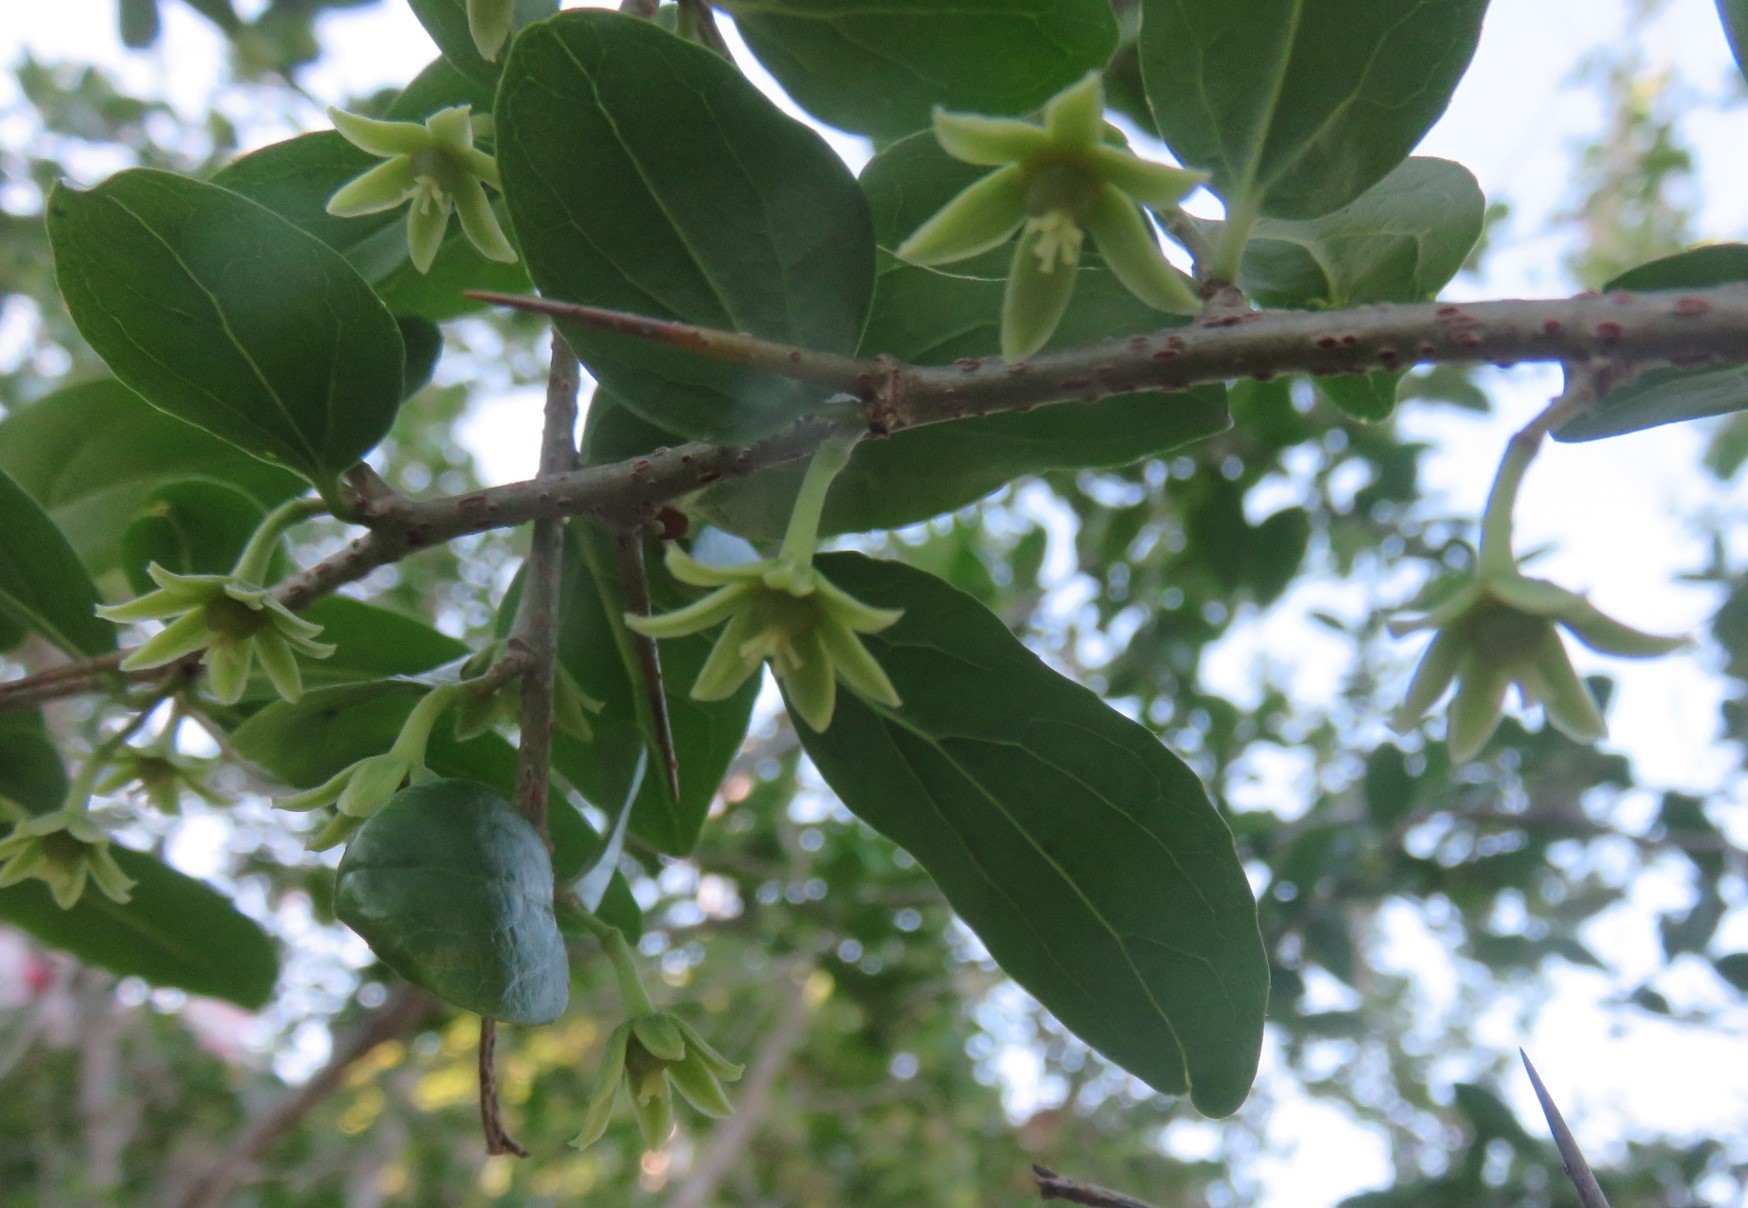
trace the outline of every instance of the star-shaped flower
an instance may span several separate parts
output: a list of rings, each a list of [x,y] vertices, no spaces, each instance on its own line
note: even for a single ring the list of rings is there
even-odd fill
[[[301,698],[302,685],[296,654],[322,659],[333,653],[336,647],[315,641],[322,627],[299,617],[257,585],[235,574],[177,574],[154,563],[146,569],[159,589],[122,604],[98,607],[97,614],[118,624],[157,618],[168,622],[162,630],[126,657],[119,667],[125,671],[162,667],[200,649],[205,651],[201,661],[209,668],[209,689],[219,702],[231,705],[241,699],[255,658],[281,698],[294,702]]]
[[[815,732],[828,729],[835,709],[837,679],[870,701],[896,708],[901,702],[889,678],[857,635],[882,631],[900,619],[901,611],[868,606],[830,582],[807,560],[788,555],[729,567],[706,565],[671,544],[666,551],[666,567],[682,583],[716,589],[691,605],[661,616],[626,615],[626,624],[638,633],[661,639],[685,636],[728,621],[690,690],[692,698],[707,701],[730,697],[767,659],[786,691],[791,707]]]
[[[1043,124],[934,110],[934,134],[944,150],[958,160],[998,169],[968,187],[919,228],[896,251],[900,257],[923,266],[960,260],[1001,245],[1023,228],[1010,269],[1002,313],[1002,355],[1011,361],[1032,355],[1050,338],[1069,303],[1082,242],[1091,233],[1110,271],[1144,303],[1166,312],[1194,314],[1201,304],[1183,277],[1170,265],[1136,203],[1159,208],[1171,207],[1205,180],[1204,174],[1150,162],[1107,140],[1104,93],[1099,75],[1093,72],[1046,104]]]
[[[0,841],[0,887],[10,886],[30,877],[44,881],[60,909],[70,909],[80,900],[88,878],[106,896],[119,903],[127,903],[135,882],[123,872],[109,849],[109,840],[81,806],[69,806],[19,822],[5,839]]]
[[[1463,763],[1478,754],[1499,723],[1508,688],[1515,683],[1525,705],[1541,704],[1551,725],[1577,742],[1591,743],[1605,736],[1605,722],[1593,695],[1572,666],[1558,629],[1565,628],[1593,650],[1622,657],[1643,658],[1666,654],[1685,644],[1686,638],[1651,635],[1629,627],[1602,613],[1582,596],[1547,581],[1522,576],[1514,566],[1509,570],[1477,574],[1423,616],[1389,623],[1396,635],[1422,629],[1437,631],[1390,723],[1399,734],[1409,732],[1455,680],[1457,687],[1449,712],[1448,739],[1452,760]]]
[[[275,800],[275,806],[292,811],[305,811],[335,805],[341,818],[361,821],[374,813],[405,785],[421,783],[435,778],[435,774],[427,765],[427,748],[437,720],[456,702],[464,686],[450,683],[428,691],[410,712],[389,751],[355,761],[318,786]],[[340,838],[350,831],[349,826],[340,831]]]
[[[588,1101],[581,1131],[572,1144],[579,1148],[592,1144],[605,1133],[621,1083],[628,1089],[642,1138],[647,1149],[659,1149],[672,1130],[674,1088],[699,1111],[716,1119],[731,1116],[733,1110],[720,1084],[740,1078],[743,1066],[729,1061],[705,1042],[687,1022],[667,1012],[643,1013],[620,1024],[608,1039],[600,1076]]]
[[[102,774],[95,779],[94,788],[98,793],[115,793],[131,787],[164,814],[180,814],[181,794],[187,791],[214,805],[223,804],[225,799],[206,782],[211,761],[192,761],[162,749],[138,748],[124,745],[118,753],[109,759]]]
[[[421,123],[370,119],[330,107],[328,114],[340,134],[360,149],[387,159],[340,188],[327,203],[327,212],[338,217],[355,217],[392,209],[410,200],[408,239],[411,261],[420,272],[429,271],[444,237],[451,211],[459,214],[463,231],[475,248],[488,259],[509,263],[518,260],[487,200],[482,183],[502,190],[495,158],[474,147],[475,129],[469,105],[442,109]]]

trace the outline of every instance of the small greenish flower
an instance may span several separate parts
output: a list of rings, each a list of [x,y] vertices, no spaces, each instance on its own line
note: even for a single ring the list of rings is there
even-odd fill
[[[45,881],[57,905],[64,910],[72,908],[81,898],[88,878],[107,897],[119,903],[127,903],[135,882],[124,873],[109,850],[109,840],[80,803],[19,822],[0,844],[0,887],[12,886],[30,877]]]
[[[336,647],[315,641],[322,627],[297,616],[260,586],[237,574],[177,574],[152,563],[147,571],[159,589],[123,604],[98,607],[97,614],[118,624],[159,618],[166,626],[121,662],[122,671],[162,667],[203,649],[202,661],[207,666],[210,691],[223,704],[240,701],[256,657],[279,696],[294,702],[301,698],[302,684],[296,656],[328,657]]]
[[[225,798],[214,790],[207,781],[212,762],[189,760],[167,751],[123,746],[119,753],[110,757],[94,785],[96,792],[112,794],[132,787],[160,812],[171,815],[180,814],[182,793],[189,792],[214,805],[225,804]]]
[[[588,1101],[581,1131],[572,1144],[580,1149],[596,1142],[607,1128],[620,1085],[628,1090],[645,1148],[660,1149],[673,1129],[673,1089],[702,1113],[713,1118],[726,1118],[733,1113],[721,1082],[738,1080],[744,1067],[726,1059],[703,1040],[693,1028],[677,1016],[663,1011],[636,1015],[618,1026],[607,1041],[601,1072]]]
[[[815,731],[828,729],[835,709],[837,679],[870,701],[896,708],[901,702],[890,680],[857,635],[882,631],[900,619],[901,611],[868,606],[830,582],[807,561],[783,556],[730,567],[707,566],[670,544],[665,557],[668,569],[680,582],[716,590],[684,608],[654,618],[627,614],[626,624],[637,632],[660,639],[684,636],[727,622],[691,689],[692,698],[709,702],[731,696],[767,659],[786,690],[791,707]]]
[[[486,197],[483,184],[502,190],[495,158],[474,147],[475,128],[469,105],[440,110],[421,123],[376,120],[329,108],[328,115],[341,135],[360,149],[387,159],[340,188],[327,203],[327,213],[340,217],[356,217],[392,209],[411,200],[407,237],[411,261],[422,274],[430,269],[446,233],[450,212],[457,212],[467,239],[485,258],[508,263],[518,260]]]
[[[435,773],[426,765],[427,749],[436,722],[455,701],[461,686],[446,685],[429,691],[410,712],[390,750],[352,763],[318,786],[274,801],[278,807],[293,811],[307,811],[329,806],[337,807],[339,818],[356,823],[372,815],[406,784],[418,784],[435,778]],[[351,826],[341,825],[337,838],[349,833]],[[318,843],[326,832],[317,834]]]
[[[483,691],[469,682],[485,675],[504,655],[506,641],[492,642],[474,653],[460,668],[462,694],[455,705],[454,733],[459,742],[479,736],[497,724],[513,724],[519,720],[521,709],[521,689],[517,679],[508,680],[494,690]],[[588,714],[600,711],[604,704],[587,695],[567,668],[555,665],[553,683],[554,724],[559,732],[583,742],[591,741],[593,733]]]
[[[496,61],[511,31],[516,0],[467,0],[466,8],[471,36],[480,55],[488,61]]]
[[[1602,613],[1582,596],[1547,581],[1525,577],[1512,567],[1509,571],[1477,574],[1425,615],[1389,623],[1393,633],[1400,634],[1427,628],[1436,632],[1390,725],[1399,733],[1409,732],[1455,681],[1457,687],[1449,712],[1448,741],[1453,761],[1464,762],[1478,754],[1499,723],[1508,689],[1515,684],[1525,705],[1541,705],[1550,724],[1575,741],[1591,744],[1606,735],[1605,723],[1594,696],[1572,666],[1559,631],[1563,627],[1595,651],[1622,657],[1641,658],[1666,654],[1685,644],[1685,638],[1651,635],[1627,626]]]
[[[1150,162],[1107,140],[1104,93],[1100,76],[1093,72],[1052,99],[1045,107],[1043,124],[934,110],[934,135],[948,155],[969,163],[998,169],[965,189],[897,248],[899,257],[924,266],[960,260],[999,246],[1023,229],[1009,272],[1002,317],[1002,355],[1010,361],[1030,356],[1047,342],[1068,306],[1084,237],[1092,234],[1108,267],[1137,298],[1163,312],[1195,314],[1201,304],[1183,277],[1170,265],[1136,203],[1162,209],[1172,207],[1206,179],[1203,174]]]

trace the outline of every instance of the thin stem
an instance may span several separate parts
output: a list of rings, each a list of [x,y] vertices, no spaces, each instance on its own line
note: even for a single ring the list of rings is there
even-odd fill
[[[530,1152],[510,1135],[503,1121],[495,1067],[496,1021],[482,1016],[478,1049],[479,1102],[484,1136],[488,1153],[494,1155],[511,1154],[525,1159]]]
[[[1478,572],[1481,577],[1508,575],[1513,572],[1516,564],[1512,546],[1512,513],[1523,478],[1540,447],[1542,439],[1539,433],[1527,435],[1521,431],[1509,441],[1489,494],[1482,520]]]
[[[679,766],[656,639],[625,628],[635,651],[654,741],[662,763],[670,799],[677,803],[680,798]],[[653,612],[645,563],[643,534],[637,531],[623,531],[614,535],[619,580],[627,613],[648,617]]]
[[[1176,205],[1155,211],[1168,235],[1185,249],[1191,257],[1198,278],[1209,277],[1217,252],[1215,246],[1195,219]]]
[[[285,531],[297,523],[328,511],[328,505],[319,498],[299,497],[282,503],[265,517],[247,542],[233,569],[233,576],[249,584],[265,583],[272,557]]]
[[[1253,199],[1230,211],[1222,227],[1219,245],[1212,261],[1208,266],[1209,275],[1213,280],[1236,283],[1244,249],[1259,214],[1257,204]]]
[[[655,1007],[643,985],[634,952],[622,933],[579,905],[572,917],[598,938],[612,965],[628,1018],[655,1013]]]
[[[817,546],[819,527],[831,483],[847,464],[854,449],[861,437],[861,433],[840,433],[826,439],[814,453],[801,484],[778,557],[803,566],[810,562]]]
[[[391,747],[391,754],[423,762],[435,724],[454,703],[463,690],[460,684],[438,686],[428,691],[409,714]]]
[[[1145,1202],[1125,1194],[1063,1176],[1044,1166],[1034,1164],[1033,1173],[1042,1200],[1058,1199],[1092,1208],[1152,1208]]]
[[[555,729],[554,690],[558,619],[562,589],[565,521],[559,517],[544,517],[535,521],[523,579],[522,596],[510,636],[528,652],[529,661],[521,681],[521,717],[515,804],[550,846],[547,824],[551,773],[551,752]],[[575,354],[561,336],[554,331],[544,411],[544,421],[537,482],[573,472],[577,465],[576,432],[579,367]]]

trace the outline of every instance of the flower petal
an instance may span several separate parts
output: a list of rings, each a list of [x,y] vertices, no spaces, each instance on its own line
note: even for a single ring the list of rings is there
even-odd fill
[[[420,123],[372,119],[330,107],[327,113],[336,130],[350,143],[371,154],[384,157],[410,155],[434,145],[431,132]]]
[[[325,851],[336,846],[348,838],[361,824],[361,820],[346,815],[336,814],[306,842],[306,850],[313,852]]]
[[[733,1108],[716,1076],[708,1069],[698,1055],[689,1052],[685,1059],[668,1067],[667,1073],[683,1097],[698,1111],[713,1118],[727,1118],[733,1114]]]
[[[1024,360],[1042,348],[1054,332],[1071,298],[1076,278],[1076,269],[1053,260],[1048,266],[1041,262],[1036,249],[1047,233],[1041,226],[1032,226],[1023,234],[1015,252],[1004,296],[1001,329],[1001,354],[1009,362]]]
[[[1104,186],[1091,213],[1084,220],[1110,270],[1131,293],[1153,308],[1171,313],[1196,314],[1202,303],[1186,279],[1166,259],[1152,230],[1132,201],[1113,185]]]
[[[1044,113],[1045,125],[1050,141],[1059,146],[1088,149],[1098,146],[1103,136],[1104,126],[1105,97],[1100,74],[1096,71],[1088,73],[1077,83],[1060,92],[1047,103]]]
[[[340,814],[363,819],[373,815],[399,790],[403,782],[408,779],[414,765],[412,760],[391,753],[366,758],[353,765],[352,773],[336,802]]]
[[[1206,174],[1150,161],[1122,148],[1101,144],[1088,152],[1097,173],[1103,180],[1142,204],[1157,208],[1168,208],[1174,206],[1208,179]]]
[[[1445,692],[1452,681],[1466,651],[1462,640],[1449,629],[1437,633],[1425,651],[1401,703],[1392,715],[1389,724],[1399,735],[1408,733]]]
[[[1025,221],[1023,173],[1018,164],[997,170],[968,186],[908,237],[894,252],[901,258],[918,265],[936,265],[967,258],[1005,243]]]
[[[124,873],[106,844],[94,849],[90,859],[90,871],[92,881],[104,895],[113,901],[124,904],[131,900],[131,889],[138,883]]]
[[[791,711],[817,733],[828,729],[835,711],[836,681],[832,662],[815,627],[797,635],[794,644],[796,657],[786,669],[778,668]]]
[[[350,779],[355,765],[348,765],[327,780],[316,786],[288,796],[274,799],[273,805],[282,809],[299,812],[334,804]]]
[[[326,205],[326,213],[343,218],[359,217],[392,209],[406,202],[416,189],[414,170],[411,160],[404,156],[398,156],[373,167],[344,185],[332,195]]]
[[[1538,692],[1549,723],[1575,742],[1590,744],[1606,736],[1606,723],[1588,687],[1575,671],[1563,644],[1556,635],[1551,634],[1535,660],[1534,669],[1541,681]]]
[[[709,629],[743,608],[745,599],[752,589],[750,584],[743,580],[725,586],[683,608],[650,618],[627,613],[625,620],[627,627],[640,634],[660,639],[676,638]]]
[[[208,687],[215,699],[224,704],[235,704],[242,698],[253,662],[253,639],[221,639],[210,646],[203,660],[208,666]]]
[[[643,1088],[633,1088],[633,1109],[646,1150],[654,1150],[661,1148],[673,1131],[673,1114],[672,1099],[664,1073],[656,1072],[651,1075]]]
[[[664,555],[664,562],[670,573],[681,582],[692,586],[716,588],[758,577],[766,562],[751,562],[730,566],[723,566],[705,563],[691,556],[676,543],[669,543]]]
[[[874,633],[888,628],[902,618],[904,610],[880,608],[861,601],[820,574],[816,579],[816,587],[826,612],[855,632]]]
[[[197,610],[186,614],[171,622],[161,631],[128,655],[119,666],[121,670],[130,671],[164,666],[212,643],[215,637],[202,612]]]
[[[1471,656],[1465,663],[1457,692],[1449,711],[1448,742],[1453,763],[1464,763],[1476,757],[1496,729],[1501,717],[1509,679],[1506,672]]]
[[[833,663],[836,674],[858,695],[876,703],[895,708],[902,703],[887,674],[854,632],[828,613],[820,618],[818,630],[824,648]]]
[[[460,151],[472,148],[474,137],[470,104],[442,108],[425,119],[424,126],[432,137],[433,144],[442,146],[445,150]]]
[[[162,619],[188,612],[192,603],[181,593],[165,590],[157,590],[120,604],[97,606],[94,610],[98,617],[120,624],[152,619]],[[199,607],[199,602],[193,602],[192,606]]]
[[[488,260],[504,263],[515,263],[519,256],[506,237],[479,181],[470,177],[454,196],[457,212],[464,233],[477,251]]]
[[[269,625],[252,638],[264,673],[280,697],[290,703],[298,703],[302,694],[302,681],[296,658],[283,636]]]
[[[632,1021],[632,1032],[636,1039],[650,1055],[664,1062],[677,1062],[685,1058],[686,1050],[684,1038],[670,1018],[663,1014],[641,1015]]]
[[[690,690],[690,697],[701,702],[726,699],[759,670],[762,656],[747,653],[747,645],[761,632],[759,623],[749,610],[735,614],[718,638]]]
[[[408,240],[410,260],[419,273],[428,272],[443,242],[448,223],[448,206],[425,194],[415,199],[408,216]]]
[[[948,155],[967,163],[983,166],[996,166],[1021,161],[1046,147],[1051,140],[1043,127],[1016,119],[952,112],[936,107],[933,113],[933,129],[937,142]]]
[[[1583,596],[1553,583],[1516,574],[1508,574],[1481,580],[1487,591],[1497,599],[1517,610],[1539,617],[1558,618],[1569,611],[1584,607],[1586,603]]]
[[[1648,633],[1626,625],[1603,613],[1588,602],[1581,600],[1581,606],[1556,618],[1559,623],[1567,628],[1587,646],[1599,652],[1619,657],[1642,658],[1664,655],[1689,644],[1688,637],[1677,635],[1668,636]]]
[[[631,1031],[629,1021],[620,1024],[609,1037],[603,1053],[600,1072],[586,1105],[585,1113],[580,1132],[571,1142],[572,1147],[581,1148],[594,1143],[604,1134],[610,1120],[614,1099],[625,1072],[625,1058]]]
[[[679,1016],[671,1016],[685,1038],[689,1053],[698,1055],[707,1070],[720,1079],[730,1082],[739,1079],[744,1072],[744,1066],[728,1059],[703,1039],[696,1029]]]
[[[51,863],[42,875],[57,906],[63,910],[70,910],[77,904],[83,893],[88,873],[88,860],[81,858],[68,865],[58,865]]]

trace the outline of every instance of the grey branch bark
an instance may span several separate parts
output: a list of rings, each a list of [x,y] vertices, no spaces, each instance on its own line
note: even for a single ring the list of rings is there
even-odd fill
[[[1145,1202],[1125,1194],[1063,1176],[1041,1165],[1033,1165],[1033,1173],[1042,1200],[1059,1199],[1093,1208],[1153,1208]]]
[[[834,432],[860,425],[879,437],[910,428],[1144,390],[1175,391],[1198,385],[1299,373],[1325,376],[1433,364],[1598,364],[1699,366],[1748,362],[1748,286],[1730,285],[1705,290],[1451,304],[1385,305],[1329,312],[1271,311],[1213,315],[1201,322],[1007,364],[992,356],[928,368],[817,353],[730,333],[562,303],[488,295],[498,301],[838,390],[861,409],[828,406],[770,435],[735,447],[693,442],[627,460],[456,496],[417,501],[393,495],[367,499],[357,519],[371,531],[275,588],[277,598],[297,609],[380,567],[464,535],[556,517],[591,516],[620,529],[652,516],[661,505],[725,478],[742,477],[807,456]],[[119,652],[0,684],[0,712],[93,691],[116,672]]]

